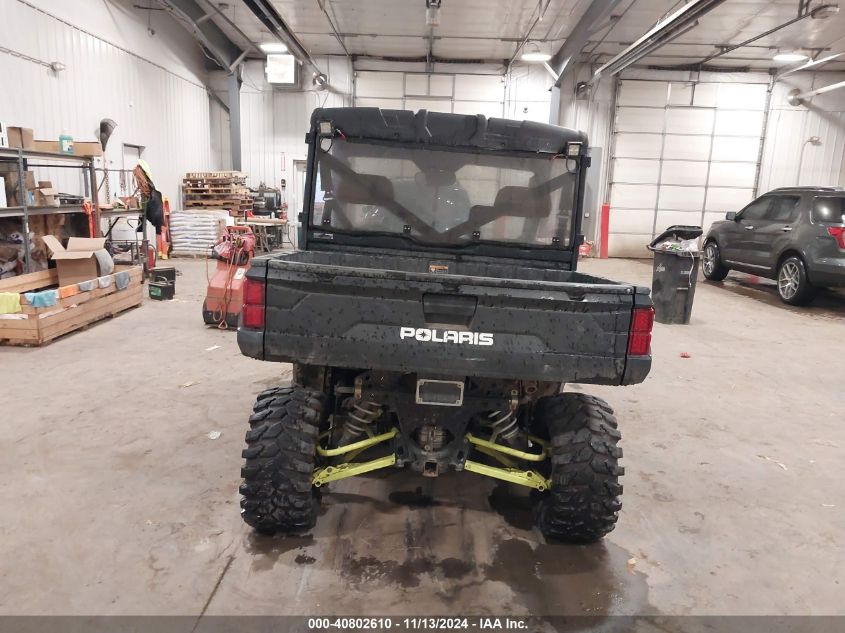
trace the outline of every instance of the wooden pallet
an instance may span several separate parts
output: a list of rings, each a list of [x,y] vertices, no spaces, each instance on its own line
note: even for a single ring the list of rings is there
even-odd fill
[[[187,195],[208,195],[212,194],[221,195],[231,195],[244,196],[249,195],[248,189],[241,187],[201,187],[183,187],[183,192]]]
[[[223,208],[229,210],[233,209],[244,210],[252,209],[252,203],[244,203],[224,201],[214,200],[209,200],[207,201],[186,201],[184,206],[187,208],[210,208],[208,209]]]
[[[184,187],[246,187],[246,180],[239,178],[235,179],[229,178],[223,179],[183,179],[182,183]]]
[[[229,171],[211,171],[209,172],[187,172],[184,178],[186,180],[225,179],[227,178],[232,179],[247,179],[247,174],[243,172]]]
[[[236,217],[243,217],[253,208],[253,201],[246,184],[247,175],[242,172],[216,171],[212,172],[190,172],[185,175],[182,185],[184,209],[204,209],[221,208],[229,211],[230,215]]]
[[[185,196],[186,200],[196,200],[198,201],[212,199],[231,201],[249,202],[252,203],[252,198],[241,194],[226,195],[225,193],[219,192],[207,192],[205,193],[186,193]]]
[[[114,271],[129,270],[130,280],[128,287],[118,291],[114,282],[108,288],[97,288],[60,299],[51,307],[33,308],[22,294],[58,284],[55,269],[11,278],[0,282],[0,292],[21,292],[22,318],[0,318],[0,344],[19,346],[38,346],[46,344],[61,336],[86,327],[93,323],[116,315],[141,304],[143,300],[143,279],[142,266],[116,266]]]

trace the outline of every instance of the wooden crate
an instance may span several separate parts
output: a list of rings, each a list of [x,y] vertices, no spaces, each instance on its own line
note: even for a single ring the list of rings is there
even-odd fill
[[[0,344],[12,345],[35,346],[46,344],[56,338],[84,327],[105,318],[114,316],[133,307],[140,305],[143,299],[143,278],[142,267],[116,265],[115,272],[127,270],[131,273],[128,287],[118,291],[114,280],[109,287],[95,289],[59,299],[55,305],[41,308],[33,308],[26,299],[24,293],[56,286],[58,281],[55,269],[13,277],[0,282],[0,292],[20,292],[22,312],[15,316],[21,318],[5,318],[9,315],[0,316]]]

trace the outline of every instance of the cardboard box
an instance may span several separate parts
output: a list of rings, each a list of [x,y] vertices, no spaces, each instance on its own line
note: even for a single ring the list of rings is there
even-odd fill
[[[24,199],[23,196],[25,196],[27,201],[27,205],[30,207],[34,206],[34,191],[27,191],[22,196],[16,193],[12,194],[7,194],[7,207],[19,207],[23,206],[22,200]]]
[[[8,137],[9,147],[33,150],[34,139],[33,130],[29,128],[15,127],[10,126],[8,129]]]
[[[19,189],[19,175],[17,171],[11,171],[4,174],[4,187],[8,206],[21,206],[23,198]],[[34,173],[27,170],[24,174],[24,193],[31,192],[37,189]],[[28,199],[28,204],[33,204],[33,197],[31,194]]]
[[[59,153],[59,144],[58,140],[54,141],[34,140],[32,145],[31,150],[39,152],[55,153]]]
[[[87,157],[102,156],[103,152],[101,144],[97,141],[74,141],[74,150],[73,155]],[[54,153],[60,153],[59,141],[34,140],[32,150],[34,151]]]
[[[47,207],[57,206],[59,205],[57,197],[58,193],[56,189],[52,187],[42,187],[40,186],[34,190],[34,206]]]
[[[99,141],[74,141],[74,155],[90,157],[101,156],[103,155],[103,150]]]
[[[52,253],[52,258],[56,263],[57,272],[60,286],[70,285],[100,277],[97,257],[95,257],[94,252],[104,248],[106,238],[89,238],[71,237],[68,242],[67,248],[62,247],[61,243],[54,235],[44,235],[43,240]]]
[[[7,194],[11,188],[12,189],[16,188],[17,186],[19,176],[16,163],[12,164],[13,168],[6,171],[3,174],[6,181],[6,188]],[[30,171],[24,171],[25,189],[35,189],[37,186],[34,175],[34,172]]]

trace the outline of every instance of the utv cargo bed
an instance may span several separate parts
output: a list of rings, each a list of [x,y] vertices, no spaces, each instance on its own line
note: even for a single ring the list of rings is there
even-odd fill
[[[431,376],[461,376],[620,385],[642,382],[648,372],[651,357],[637,358],[627,354],[633,307],[650,304],[647,289],[567,270],[530,267],[518,260],[462,261],[458,258],[408,255],[321,251],[303,251],[254,259],[247,279],[264,284],[265,329],[240,328],[237,339],[243,353],[258,359],[350,368],[369,368]]]

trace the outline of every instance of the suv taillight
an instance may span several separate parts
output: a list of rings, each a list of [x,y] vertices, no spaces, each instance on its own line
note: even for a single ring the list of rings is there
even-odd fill
[[[827,227],[827,232],[833,237],[834,237],[840,249],[845,249],[845,227]]]
[[[628,356],[644,356],[649,355],[654,319],[654,309],[651,305],[647,307],[642,307],[634,308],[631,323],[628,346]]]
[[[243,322],[243,326],[247,328],[258,329],[263,329],[265,324],[265,282],[249,278],[245,278],[243,289],[243,298],[244,304],[242,310]]]

